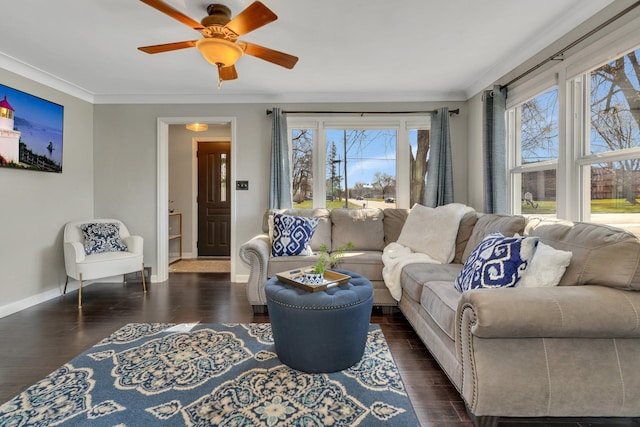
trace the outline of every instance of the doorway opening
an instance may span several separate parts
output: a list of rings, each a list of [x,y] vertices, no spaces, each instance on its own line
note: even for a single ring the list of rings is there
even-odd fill
[[[229,187],[235,180],[235,117],[174,117],[174,118],[158,118],[158,183],[157,206],[157,281],[164,281],[168,279],[170,254],[174,260],[177,249],[171,245],[180,246],[168,239],[175,234],[169,220],[171,211],[182,214],[182,249],[181,258],[195,260],[199,259],[198,248],[198,205],[197,146],[199,141],[210,142],[226,142],[229,146],[225,168],[225,184]],[[229,218],[226,222],[228,233],[225,244],[228,248],[228,255],[209,260],[226,261],[233,281],[235,273],[235,257],[230,255],[236,252],[235,232],[232,226],[235,222],[235,198],[232,190],[225,195]],[[214,132],[207,135],[186,130],[186,124],[191,122],[207,123]],[[182,135],[179,142],[174,141],[175,134]]]

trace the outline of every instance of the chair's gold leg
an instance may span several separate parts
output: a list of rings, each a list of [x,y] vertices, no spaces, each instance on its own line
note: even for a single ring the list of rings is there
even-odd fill
[[[81,308],[82,306],[82,273],[80,273],[79,276],[79,286],[78,303],[78,307]]]
[[[65,287],[64,285],[63,295],[66,294],[67,287],[68,283],[69,276],[66,276]]]
[[[145,276],[144,266],[144,262],[142,265],[142,270],[141,270],[143,286],[144,293],[146,293],[147,292]]]

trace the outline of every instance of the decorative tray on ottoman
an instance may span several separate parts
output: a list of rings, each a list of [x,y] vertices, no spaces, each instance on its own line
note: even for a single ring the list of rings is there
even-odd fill
[[[312,270],[314,266],[307,266],[301,268],[283,272],[276,274],[277,278],[282,282],[290,284],[310,292],[316,292],[328,289],[329,288],[347,283],[352,277],[332,270],[326,270],[324,274],[324,279],[322,283],[318,284],[310,284],[305,282],[304,272],[308,270]]]

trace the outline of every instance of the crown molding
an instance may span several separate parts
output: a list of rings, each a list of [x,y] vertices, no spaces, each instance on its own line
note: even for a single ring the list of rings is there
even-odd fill
[[[8,71],[62,92],[93,104],[94,102],[94,94],[74,84],[59,78],[41,69],[35,67],[10,56],[0,52],[0,67]]]
[[[271,103],[358,103],[365,102],[374,103],[397,102],[466,101],[464,91],[458,92],[408,92],[386,93],[330,93],[326,92],[292,93],[277,94],[273,93],[265,93],[247,94],[243,93],[191,94],[132,94],[94,95],[94,104],[216,104]]]

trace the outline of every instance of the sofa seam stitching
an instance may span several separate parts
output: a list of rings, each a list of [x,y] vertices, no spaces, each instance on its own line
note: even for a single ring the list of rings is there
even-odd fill
[[[561,304],[559,303],[557,299],[552,296],[552,302],[554,302],[558,308],[560,313],[561,318],[560,319],[560,326],[561,328],[564,327],[564,315]]]
[[[636,324],[634,330],[638,330],[640,327],[640,316],[634,305],[631,301],[626,294],[622,293],[622,295],[627,301],[631,307],[635,315],[636,319]]]
[[[552,389],[551,384],[551,379],[549,363],[548,353],[546,345],[545,338],[542,338],[542,342],[545,358],[546,370],[547,372],[548,390],[547,416],[548,416],[550,412],[552,398],[551,400]]]
[[[636,276],[637,272],[640,267],[640,253],[638,253],[638,255],[636,258],[636,263],[635,267],[634,272],[629,278],[628,287],[629,290],[635,290],[632,285],[633,283],[633,281]]]
[[[618,371],[619,372],[622,389],[622,400],[620,410],[621,413],[623,410],[625,405],[625,401],[626,393],[624,380],[621,366],[619,354],[617,346],[617,342],[616,338],[613,338],[614,351],[615,351],[617,361]]]

